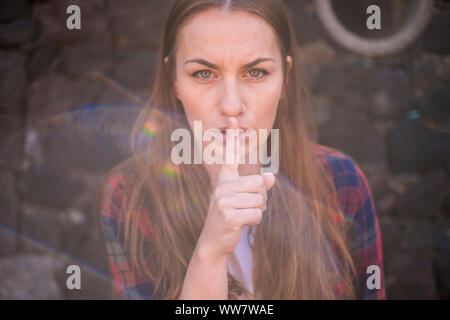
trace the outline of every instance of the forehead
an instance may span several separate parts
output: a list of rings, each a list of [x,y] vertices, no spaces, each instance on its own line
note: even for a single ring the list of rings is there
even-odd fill
[[[187,21],[180,30],[178,37],[178,53],[182,59],[186,58],[199,57],[207,59],[225,59],[229,62],[254,57],[252,56],[268,55],[276,58],[279,53],[279,47],[273,29],[266,21],[254,14],[244,11],[220,11],[216,9],[209,9],[196,14]]]

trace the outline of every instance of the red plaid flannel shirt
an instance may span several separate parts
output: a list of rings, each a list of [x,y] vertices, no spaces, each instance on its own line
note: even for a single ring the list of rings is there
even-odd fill
[[[354,222],[356,226],[351,235],[352,249],[352,254],[357,273],[355,283],[356,299],[385,299],[384,270],[383,266],[381,234],[372,196],[366,178],[354,160],[344,153],[332,148],[317,144],[316,151],[320,160],[324,163],[328,173],[332,176],[338,193],[339,204],[346,218]],[[99,211],[100,217],[100,226],[104,236],[112,276],[118,294],[121,299],[153,299],[153,285],[150,280],[140,273],[132,269],[130,254],[124,246],[124,236],[123,232],[124,218],[121,214],[120,210],[124,197],[123,189],[128,174],[119,172],[109,176],[102,192]],[[371,264],[380,267],[381,282],[381,289],[368,289],[366,282],[369,276],[367,269]],[[153,230],[148,220],[140,224],[140,231],[151,240]]]

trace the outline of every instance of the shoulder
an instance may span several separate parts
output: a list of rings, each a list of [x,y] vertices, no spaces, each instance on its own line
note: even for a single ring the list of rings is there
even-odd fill
[[[357,299],[385,299],[384,278],[381,233],[372,195],[367,180],[358,164],[349,156],[342,151],[321,145],[316,145],[315,150],[320,160],[324,165],[328,173],[332,178],[337,191],[339,204],[350,227],[349,232],[351,239],[351,250],[355,266],[358,276],[356,280],[356,289]],[[372,265],[379,266],[381,274],[381,289],[368,289],[366,285],[367,275],[367,268]]]
[[[356,161],[349,155],[339,150],[321,144],[317,144],[314,146],[315,152],[319,160],[324,167],[328,175],[332,180],[338,195],[339,202],[345,214],[353,217],[367,199],[371,197],[370,187],[362,170]]]
[[[108,185],[114,188],[130,188],[137,177],[138,173],[136,161],[133,157],[124,160],[114,166],[103,178],[103,185]]]
[[[135,160],[131,158],[120,163],[109,172],[104,178],[99,191],[97,206],[97,212],[100,225],[104,230],[105,227],[112,228],[115,234],[122,235],[121,231],[123,230],[127,217],[132,209],[134,214],[136,213],[135,217],[138,217],[138,223],[139,231],[146,237],[153,237],[153,228],[150,222],[150,210],[146,207],[140,207],[132,206],[130,200],[138,179],[138,174]]]
[[[314,148],[319,160],[323,162],[326,166],[329,172],[336,178],[343,175],[361,175],[362,171],[355,160],[347,154],[337,149],[323,145],[319,144],[315,144]]]
[[[127,195],[129,195],[135,178],[135,169],[131,160],[125,160],[118,164],[104,176],[100,184],[98,193],[97,208],[98,213],[102,219],[112,220],[118,222],[122,220],[122,208],[126,202]]]

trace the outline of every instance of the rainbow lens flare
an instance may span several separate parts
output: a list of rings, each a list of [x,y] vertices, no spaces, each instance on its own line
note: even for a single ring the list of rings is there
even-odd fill
[[[179,167],[171,163],[167,163],[167,164],[163,166],[161,172],[162,176],[169,178],[175,178],[179,173]]]
[[[150,121],[146,121],[144,125],[143,126],[142,130],[145,135],[151,137],[155,136],[158,133],[159,129],[157,125],[154,122]]]

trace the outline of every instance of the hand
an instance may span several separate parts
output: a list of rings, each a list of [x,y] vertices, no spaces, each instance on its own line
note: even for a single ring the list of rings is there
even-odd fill
[[[240,176],[238,171],[239,161],[237,143],[233,149],[234,162],[231,164],[226,163],[222,165],[213,194],[212,195],[205,223],[198,241],[197,246],[198,250],[202,252],[203,256],[209,258],[222,258],[233,252],[239,241],[243,225],[256,225],[260,223],[263,213],[266,209],[267,191],[275,184],[275,176],[271,173],[259,175]],[[236,118],[229,118],[229,128],[239,130],[238,123]]]

